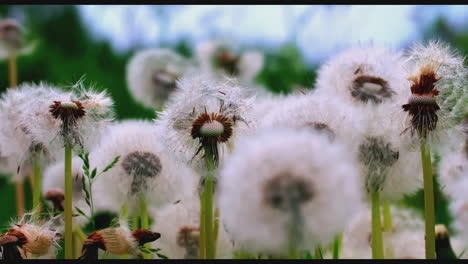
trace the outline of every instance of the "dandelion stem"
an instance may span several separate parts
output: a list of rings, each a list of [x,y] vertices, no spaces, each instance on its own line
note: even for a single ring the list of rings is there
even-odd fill
[[[392,229],[392,218],[390,204],[386,202],[384,202],[382,206],[383,208],[383,215],[384,225],[383,223],[384,228],[384,232],[390,232]]]
[[[317,246],[315,249],[314,255],[314,259],[323,259],[323,255],[322,250],[320,246]]]
[[[137,231],[135,230],[139,229],[139,217],[138,215],[134,215],[132,218],[132,223],[133,231]]]
[[[213,193],[214,179],[213,174],[209,173],[205,181],[204,197],[205,211],[205,227],[206,259],[214,259],[214,253],[213,220]]]
[[[149,229],[149,220],[148,209],[146,201],[144,197],[141,197],[140,200],[140,207],[141,213],[140,217],[141,221],[141,228],[144,229]],[[152,255],[147,253],[143,253],[144,259],[151,259],[152,257]],[[148,243],[147,243],[142,246],[147,247]]]
[[[120,218],[124,220],[126,223],[128,220],[128,211],[126,203],[123,203],[121,207]]]
[[[383,259],[384,257],[383,244],[382,231],[380,211],[380,196],[378,191],[376,191],[371,193],[372,213],[372,255],[373,259]]]
[[[40,201],[41,195],[41,168],[40,155],[40,151],[36,151],[35,155],[34,156],[34,170],[33,191],[33,209],[37,216],[39,216],[41,208],[40,204],[41,200]]]
[[[87,237],[86,236],[80,227],[78,227],[73,231],[74,243],[75,253],[74,257],[77,258],[78,258],[81,256],[81,252],[83,244]]]
[[[16,56],[15,52],[10,50],[9,53],[9,80],[10,88],[14,88],[17,87],[17,71]]]
[[[17,180],[15,183],[16,200],[16,204],[17,214],[20,219],[23,215],[25,210],[24,199],[23,180]]]
[[[341,247],[342,239],[342,233],[339,233],[336,237],[334,241],[333,248],[333,259],[339,259]]]
[[[65,188],[64,186],[65,194],[65,204],[64,208],[65,220],[65,259],[73,259],[73,239],[72,232],[73,234],[72,219],[72,145],[66,142],[65,147]]]
[[[203,195],[204,192],[202,192],[202,196],[200,199],[200,227],[199,250],[199,258],[202,259],[206,259],[205,238],[205,214],[206,216]]]
[[[213,252],[214,257],[216,257],[216,253],[218,237],[219,229],[219,208],[215,208],[214,221],[214,229],[213,233],[214,245],[214,254]]]
[[[436,259],[435,242],[435,215],[434,192],[433,182],[432,167],[430,149],[429,145],[423,141],[420,146],[422,165],[423,169],[424,189],[424,198],[425,226],[425,239],[426,259]]]

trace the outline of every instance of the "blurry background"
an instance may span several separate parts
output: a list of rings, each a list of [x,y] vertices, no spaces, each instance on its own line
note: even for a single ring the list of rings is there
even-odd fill
[[[127,88],[125,77],[126,62],[137,50],[149,47],[168,47],[187,57],[192,57],[195,44],[205,40],[228,37],[237,41],[242,47],[259,49],[265,53],[265,67],[256,80],[276,93],[288,93],[295,87],[312,88],[318,66],[336,52],[355,44],[372,42],[395,49],[407,48],[412,42],[433,39],[445,40],[464,53],[468,55],[468,6],[381,6],[234,6],[183,6],[179,5],[163,6],[146,6],[142,5],[126,6],[11,6],[1,5],[0,18],[15,18],[25,26],[31,38],[38,42],[33,54],[18,58],[18,83],[46,81],[58,85],[71,85],[85,75],[87,84],[92,84],[98,89],[107,89],[114,100],[118,119],[139,118],[151,119],[155,117],[154,111],[141,106],[132,99]],[[6,228],[10,219],[15,216],[14,188],[6,177],[0,177],[0,232]],[[436,196],[436,221],[451,226],[445,197],[441,194],[439,186]],[[403,200],[402,205],[413,207],[422,213],[424,195],[420,192]],[[7,61],[0,61],[0,93],[8,87]],[[29,186],[25,183],[26,202],[31,203]]]

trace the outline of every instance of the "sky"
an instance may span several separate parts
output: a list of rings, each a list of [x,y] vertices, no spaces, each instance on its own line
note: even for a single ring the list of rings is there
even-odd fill
[[[115,51],[125,51],[131,48],[155,47],[162,41],[175,41],[182,38],[186,38],[196,43],[216,37],[232,39],[248,46],[257,45],[269,48],[275,48],[289,41],[296,41],[309,62],[316,62],[324,59],[337,50],[357,44],[370,42],[396,49],[403,47],[404,45],[420,38],[422,30],[439,15],[445,16],[454,28],[468,27],[468,6],[447,5],[443,6],[377,5],[328,6],[322,5],[305,6],[281,5],[220,6],[212,5],[191,5],[152,6],[138,5],[126,6],[86,5],[79,8],[86,23],[90,24],[95,37],[111,39]]]

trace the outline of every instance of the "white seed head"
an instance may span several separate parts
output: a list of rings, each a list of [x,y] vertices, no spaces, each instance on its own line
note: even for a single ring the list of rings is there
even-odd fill
[[[377,105],[383,103],[394,102],[398,100],[398,94],[402,92],[407,86],[406,73],[404,69],[404,61],[401,53],[395,52],[382,47],[377,47],[370,45],[364,45],[364,46],[347,49],[339,53],[330,59],[323,65],[319,68],[316,84],[316,93],[325,94],[331,97],[338,97],[349,103],[358,106],[360,105],[371,104]]]
[[[330,143],[324,135],[306,130],[277,129],[265,129],[257,134],[238,141],[231,156],[225,160],[220,172],[219,193],[219,206],[223,222],[228,232],[237,245],[247,251],[281,254],[288,248],[288,236],[291,224],[299,224],[296,231],[302,235],[299,245],[300,249],[311,248],[317,245],[326,245],[344,225],[346,220],[360,205],[361,194],[358,183],[358,171],[355,161],[342,146]]]
[[[158,113],[158,119],[156,119],[156,125],[162,129],[162,142],[173,152],[177,155],[180,160],[187,163],[193,159],[192,166],[198,169],[203,168],[201,155],[194,157],[200,146],[199,139],[194,139],[191,135],[192,127],[195,120],[205,112],[211,115],[211,113],[220,114],[228,118],[228,122],[232,123],[233,133],[233,137],[228,138],[230,142],[250,128],[255,126],[255,122],[249,111],[251,107],[252,99],[246,96],[243,89],[235,85],[229,80],[222,82],[215,82],[204,75],[195,75],[190,77],[184,77],[178,81],[178,88],[171,97],[165,107],[164,111]],[[219,144],[220,152],[222,154],[227,144]]]
[[[119,162],[111,169],[97,177],[92,187],[95,194],[95,209],[108,210],[119,213],[122,204],[127,204],[128,208],[138,208],[137,203],[140,196],[145,197],[150,207],[160,207],[193,193],[199,177],[185,165],[176,163],[171,152],[164,148],[160,131],[150,122],[134,120],[128,120],[109,126],[105,132],[107,134],[90,154],[90,167],[98,167],[98,171],[104,169],[116,156],[120,156]],[[113,188],[109,188],[109,182],[116,184]]]
[[[128,87],[133,97],[145,106],[150,108],[159,109],[168,98],[171,93],[176,89],[176,81],[190,71],[192,66],[189,61],[171,50],[158,48],[159,49],[148,49],[137,52],[130,60],[127,66],[127,81]]]

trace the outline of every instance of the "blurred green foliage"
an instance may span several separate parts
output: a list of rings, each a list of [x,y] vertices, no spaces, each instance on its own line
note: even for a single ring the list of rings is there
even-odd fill
[[[25,26],[35,39],[39,42],[33,54],[18,58],[18,76],[19,82],[36,82],[43,81],[62,86],[69,86],[85,75],[85,84],[92,85],[99,90],[107,89],[115,103],[116,115],[118,119],[140,118],[145,119],[151,119],[155,117],[154,111],[143,107],[132,98],[127,88],[126,81],[126,63],[135,51],[130,51],[122,54],[114,53],[108,40],[97,40],[93,38],[81,20],[77,8],[73,6],[13,6],[0,5],[0,17],[8,17],[13,9],[21,9],[26,17]],[[289,93],[294,85],[305,87],[312,87],[316,76],[317,65],[307,65],[301,52],[295,43],[288,43],[275,50],[265,50],[265,67],[256,80],[276,93]],[[461,51],[467,54],[468,50],[468,29],[462,32],[453,31],[443,18],[437,18],[432,26],[426,29],[423,39],[432,39],[436,38],[448,41]],[[9,221],[15,214],[14,186],[4,177],[0,177],[0,201],[2,210],[0,214],[0,232],[8,226]],[[436,183],[437,190],[436,195],[436,223],[443,223],[450,227],[451,217],[447,208],[447,200],[440,190],[441,186]],[[193,54],[192,45],[186,40],[181,40],[176,43],[165,43],[160,46],[171,48],[183,55],[190,58]],[[402,205],[416,209],[422,213],[423,207],[423,190],[404,199]],[[8,87],[8,65],[5,61],[0,63],[0,82],[0,94]],[[27,209],[31,208],[30,185],[25,183]],[[106,223],[110,221],[108,216],[98,216],[104,219]]]

